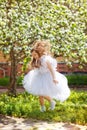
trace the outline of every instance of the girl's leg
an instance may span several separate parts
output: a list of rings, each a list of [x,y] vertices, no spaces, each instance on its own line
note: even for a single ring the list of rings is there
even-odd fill
[[[44,98],[50,102],[53,100],[48,96],[44,96]]]
[[[46,110],[46,109],[44,105],[44,97],[43,96],[39,96],[39,100],[41,107],[41,112],[47,111]]]
[[[44,100],[43,96],[39,96],[39,101],[41,106],[44,106]]]
[[[55,109],[56,102],[48,96],[44,96],[44,98],[50,102],[50,109],[53,110]]]
[[[44,105],[44,99],[48,100],[50,103],[50,109],[53,110],[55,109],[56,102],[48,96],[39,96],[39,101],[41,106],[41,110],[42,112],[46,111],[46,109]]]

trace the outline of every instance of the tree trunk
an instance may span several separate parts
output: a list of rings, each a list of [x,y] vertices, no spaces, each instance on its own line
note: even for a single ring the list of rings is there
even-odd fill
[[[11,66],[10,77],[10,84],[8,88],[8,95],[15,96],[16,96],[16,87],[17,83],[16,79],[17,73],[17,68],[15,55],[14,48],[13,46],[10,53],[11,62]]]

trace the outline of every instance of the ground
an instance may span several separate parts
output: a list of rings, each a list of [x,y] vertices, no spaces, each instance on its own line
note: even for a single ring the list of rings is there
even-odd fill
[[[59,122],[61,123],[57,122],[56,123],[54,122],[50,122],[37,120],[31,119],[17,118],[6,116],[0,115],[0,130],[87,130],[87,126],[83,126],[74,124]]]

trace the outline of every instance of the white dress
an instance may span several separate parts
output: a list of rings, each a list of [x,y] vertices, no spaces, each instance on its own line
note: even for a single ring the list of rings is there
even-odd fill
[[[57,65],[57,61],[53,58],[50,56],[44,55],[40,58],[41,62],[41,67],[39,68],[35,68],[35,69],[30,71],[29,73],[24,76],[23,85],[25,89],[28,93],[30,93],[34,95],[43,96],[48,96],[54,99],[58,100],[62,102],[66,100],[70,95],[70,90],[68,86],[67,78],[62,74],[58,72],[57,71],[56,69]],[[46,62],[49,61],[53,68],[56,76],[56,78],[58,81],[58,82],[56,85],[53,81],[52,75],[51,74],[48,68],[47,69],[47,65]]]

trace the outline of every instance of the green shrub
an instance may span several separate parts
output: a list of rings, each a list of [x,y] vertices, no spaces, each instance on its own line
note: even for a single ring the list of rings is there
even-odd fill
[[[8,86],[9,84],[9,77],[4,77],[6,78],[0,78],[0,86]]]
[[[5,78],[0,78],[0,86],[8,86],[9,84],[9,77],[3,77]],[[22,77],[18,77],[17,80],[17,85],[20,86],[22,85]]]
[[[22,81],[23,77],[21,76],[17,78],[17,84],[18,86],[22,86]]]
[[[77,74],[73,74],[69,75],[66,75],[66,76],[68,80],[69,85],[87,85],[87,75]]]
[[[31,95],[25,92],[21,94],[17,94],[19,95],[15,98],[16,97],[10,97],[5,94],[1,94],[0,97],[0,114],[8,115],[10,116],[21,117],[32,118],[40,120],[54,121],[61,122],[68,122],[75,123],[83,125],[87,125],[86,123],[87,123],[87,92],[85,91],[71,91],[71,94],[67,101],[66,101],[62,103],[61,104],[58,100],[56,106],[56,107],[54,111],[49,110],[49,104],[46,100],[45,104],[47,109],[48,110],[44,113],[42,113],[41,114],[39,106],[40,107],[38,99],[38,97],[34,96]]]

